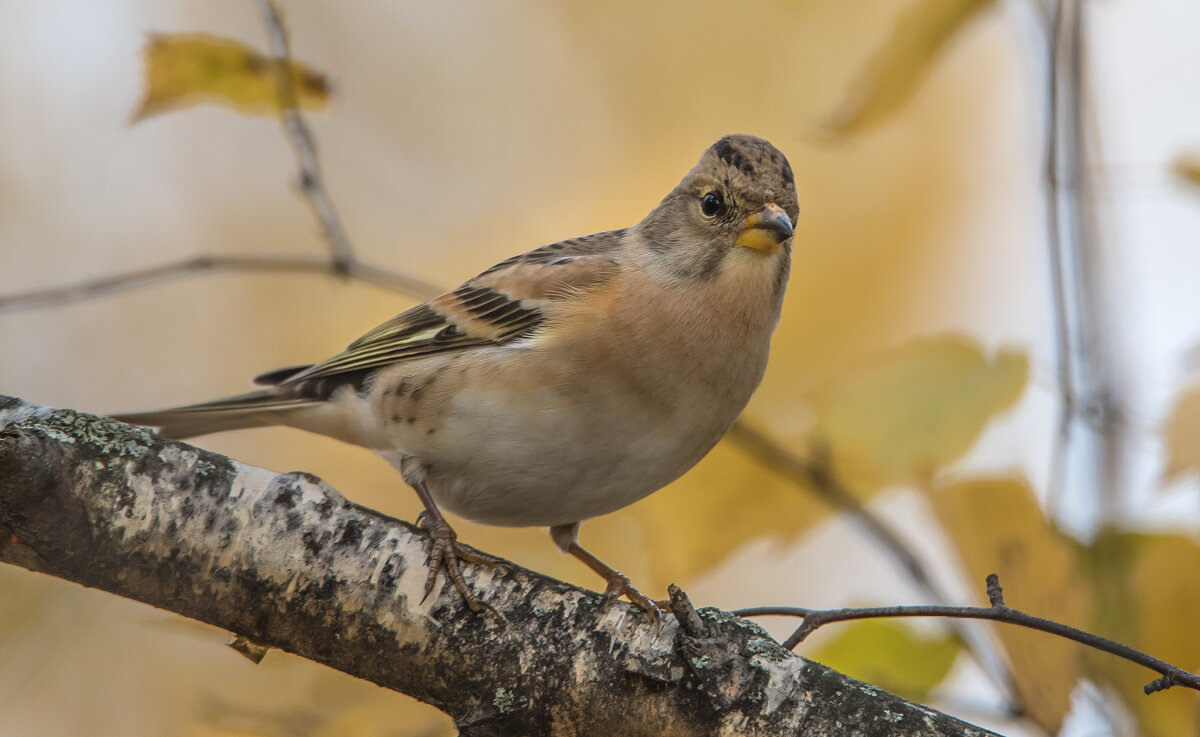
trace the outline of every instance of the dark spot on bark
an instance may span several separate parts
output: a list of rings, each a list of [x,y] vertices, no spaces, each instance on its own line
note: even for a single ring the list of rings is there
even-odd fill
[[[435,433],[435,428],[432,428],[432,427],[427,430],[427,435],[431,435]]]
[[[319,556],[323,551],[324,545],[311,530],[303,533],[302,539],[307,553],[306,558]]]
[[[398,580],[403,574],[407,568],[407,564],[403,557],[396,554],[392,554],[387,559],[380,571],[379,578],[379,587],[387,589],[394,589]]]
[[[229,547],[240,527],[236,520],[231,517],[226,519],[225,523],[221,526],[221,534],[219,540],[219,547],[223,549]]]
[[[172,519],[167,523],[165,530],[165,534],[168,536],[173,536],[177,533],[178,529],[178,525],[176,520]]]
[[[361,521],[352,518],[346,524],[337,542],[338,545],[357,547],[360,543],[362,539],[363,525]]]
[[[369,538],[369,547],[372,549],[377,549],[381,544],[386,536],[386,532],[382,529],[376,528],[372,532]]]
[[[317,509],[322,519],[328,519],[334,511],[335,506],[332,500],[328,497],[324,497],[317,506]],[[318,481],[318,479],[314,476],[310,476],[310,481]]]
[[[415,416],[411,416],[407,418],[406,422],[411,425],[411,424],[415,423],[416,419],[416,417]]]
[[[414,402],[419,401],[425,390],[425,384],[412,390],[411,397],[410,397]]]
[[[402,397],[409,391],[409,383],[410,377],[406,377],[400,381],[400,383],[393,388],[392,392],[393,396]]]
[[[216,512],[210,511],[206,516],[204,527],[204,532],[211,532],[215,528],[217,519],[216,518]]]
[[[298,490],[293,487],[286,486],[282,486],[279,491],[274,500],[276,504],[292,508],[296,507],[296,502],[298,495]]]
[[[195,512],[194,504],[190,497],[184,497],[180,506],[179,515],[180,519],[185,522],[189,521],[194,516]]]
[[[398,413],[393,414],[391,418],[394,423],[400,423],[403,419],[402,415]]]

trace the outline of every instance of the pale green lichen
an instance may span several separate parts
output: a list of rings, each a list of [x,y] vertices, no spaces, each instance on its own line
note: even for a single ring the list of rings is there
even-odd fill
[[[705,668],[709,665],[710,659],[706,654],[699,657],[693,657],[690,659],[693,666],[696,670],[701,670]]]
[[[788,651],[772,638],[766,637],[754,638],[748,641],[743,651],[743,655],[748,658],[757,655],[761,655],[771,660],[780,661],[778,660],[786,659],[789,655]]]
[[[104,455],[139,458],[147,453],[154,438],[149,431],[105,418],[64,409],[55,411],[51,414],[31,416],[10,426],[11,429],[32,431],[59,442],[71,444],[81,443],[92,446]]]
[[[204,477],[216,470],[216,466],[210,462],[203,460],[197,460],[193,469],[195,474],[200,477]]]
[[[704,607],[697,610],[702,618],[720,625],[729,625],[745,631],[755,637],[760,638],[770,639],[769,634],[759,625],[751,621],[715,607]]]
[[[493,700],[493,704],[501,714],[507,715],[513,713],[529,702],[526,696],[519,696],[515,693],[504,688],[498,688],[495,692]]]

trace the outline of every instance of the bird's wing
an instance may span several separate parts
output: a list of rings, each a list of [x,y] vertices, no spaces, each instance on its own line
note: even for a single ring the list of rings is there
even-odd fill
[[[334,357],[292,373],[271,372],[258,378],[259,383],[274,384],[286,394],[328,396],[336,386],[358,381],[378,369],[407,359],[487,345],[500,345],[533,335],[544,322],[546,304],[566,298],[608,281],[620,270],[615,255],[622,231],[613,231],[548,245],[497,264],[454,290],[413,308],[371,330]]]

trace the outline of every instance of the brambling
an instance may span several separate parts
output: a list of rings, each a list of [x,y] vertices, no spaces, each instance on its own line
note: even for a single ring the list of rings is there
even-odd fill
[[[484,607],[465,582],[459,562],[500,563],[459,543],[441,508],[487,525],[548,526],[554,543],[606,579],[606,603],[623,594],[656,617],[656,604],[633,587],[625,576],[590,553],[577,541],[580,522],[631,504],[675,480],[707,454],[734,422],[763,377],[788,278],[791,242],[798,206],[792,171],[783,153],[762,138],[733,134],[714,143],[674,189],[638,225],[547,245],[496,264],[452,291],[410,309],[366,333],[344,351],[320,363],[277,370],[256,377],[260,391],[162,411],[115,416],[177,438],[250,427],[284,424],[374,449],[401,472],[425,505],[422,522],[433,538],[426,597],[441,567],[474,611]]]

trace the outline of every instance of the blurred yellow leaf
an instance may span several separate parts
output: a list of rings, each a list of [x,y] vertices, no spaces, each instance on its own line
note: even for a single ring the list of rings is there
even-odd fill
[[[136,122],[151,116],[203,103],[227,104],[245,115],[265,115],[279,112],[284,107],[272,73],[276,60],[238,42],[202,34],[152,34],[144,49],[145,71],[145,91],[141,104],[131,119]],[[288,64],[297,105],[310,109],[322,109],[328,101],[329,86],[324,76],[298,63],[292,62]]]
[[[592,520],[583,526],[584,545],[594,540],[599,555],[610,562],[630,558],[629,536],[620,534],[618,528],[641,530],[641,551],[636,557],[645,565],[644,583],[659,595],[671,581],[684,586],[725,559],[730,553],[754,539],[768,537],[791,541],[832,513],[830,506],[729,443],[721,443],[695,468],[678,481],[634,505],[610,515]]]
[[[1164,475],[1165,480],[1171,480],[1180,475],[1200,468],[1200,385],[1192,387],[1177,398],[1170,417],[1163,430],[1167,459]]]
[[[1172,170],[1175,175],[1194,186],[1200,186],[1200,157],[1194,154],[1182,155],[1176,158],[1172,165]]]
[[[1200,642],[1192,613],[1200,610],[1200,548],[1193,540],[1179,536],[1109,532],[1101,535],[1085,552],[1094,594],[1090,630],[1192,671],[1200,670]],[[1085,661],[1089,678],[1098,683],[1107,684],[1139,721],[1139,733],[1148,737],[1167,737],[1200,732],[1200,694],[1180,687],[1146,697],[1141,688],[1158,676],[1153,671],[1102,652],[1088,651]]]
[[[953,664],[962,645],[956,636],[948,634],[923,636],[909,626],[890,620],[866,620],[847,625],[839,625],[838,636],[814,651],[805,653],[807,657],[861,680],[915,701],[926,701],[930,691],[943,681]]]
[[[985,576],[995,571],[1005,589],[1006,604],[1030,613],[1079,627],[1084,626],[1090,594],[1076,567],[1076,543],[1047,524],[1028,484],[1015,478],[991,478],[966,481],[937,488],[929,497],[943,528],[954,542],[972,582],[976,582],[982,599]],[[1070,707],[1070,698],[1081,673],[1080,645],[1051,635],[1014,626],[998,624],[995,629],[1013,667],[1016,689],[1031,718],[1051,734],[1056,734]]]
[[[920,0],[898,23],[884,46],[876,52],[854,81],[849,92],[839,107],[824,122],[824,129],[836,138],[856,134],[896,113],[909,99],[927,76],[935,60],[950,40],[982,10],[992,5],[992,0]]]
[[[863,360],[817,394],[812,403],[816,417],[814,439],[827,448],[839,477],[855,489],[872,489],[888,484],[925,479],[969,450],[988,421],[997,413],[1013,404],[1022,395],[1029,370],[1025,355],[1002,350],[990,359],[976,342],[963,336],[948,335],[913,341]]]

